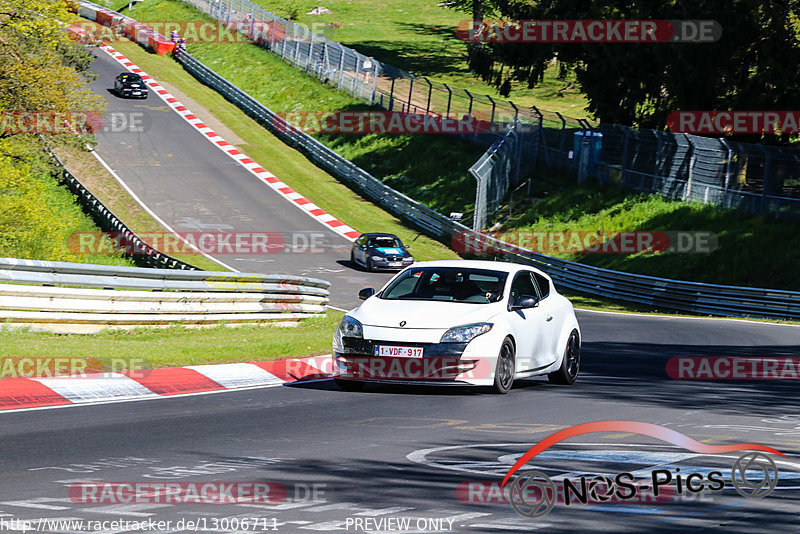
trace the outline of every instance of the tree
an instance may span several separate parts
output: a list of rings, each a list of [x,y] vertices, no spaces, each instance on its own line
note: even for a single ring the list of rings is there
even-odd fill
[[[715,19],[721,24],[724,34],[716,43],[591,44],[553,43],[488,44],[493,61],[510,66],[516,78],[526,80],[531,87],[540,81],[548,62],[557,56],[563,73],[573,71],[589,102],[588,110],[602,121],[658,128],[663,127],[670,112],[675,110],[754,109],[795,109],[800,96],[800,86],[796,81],[800,72],[800,41],[798,37],[799,0],[486,0],[501,19],[520,20],[587,19],[639,19],[668,20]]]
[[[71,39],[64,27],[77,18],[69,9],[69,5],[63,0],[0,0],[0,110],[39,112],[43,111],[64,112],[86,111],[101,112],[105,108],[101,97],[90,92],[86,85],[88,68],[93,57]],[[10,135],[0,131],[0,138]]]

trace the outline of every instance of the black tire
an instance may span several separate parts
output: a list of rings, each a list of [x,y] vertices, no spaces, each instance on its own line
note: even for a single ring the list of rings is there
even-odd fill
[[[350,256],[350,260],[351,264],[355,267],[359,266],[358,265],[355,260],[354,252],[351,249]]]
[[[375,271],[375,268],[372,262],[371,258],[367,258],[366,265],[367,270],[371,272]]]
[[[335,384],[340,388],[345,391],[353,392],[362,390],[364,386],[364,382],[356,381],[352,380],[334,379]]]
[[[515,348],[513,343],[510,338],[506,338],[503,343],[499,352],[494,377],[494,383],[492,387],[492,392],[499,394],[506,394],[511,390],[514,380],[515,358]]]
[[[578,332],[573,329],[567,342],[561,366],[557,371],[548,374],[548,378],[551,383],[562,385],[570,385],[574,383],[578,376],[580,369],[580,342]]]

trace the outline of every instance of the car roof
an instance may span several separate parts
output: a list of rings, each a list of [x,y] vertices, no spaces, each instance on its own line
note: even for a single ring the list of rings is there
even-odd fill
[[[546,273],[532,266],[510,262],[481,260],[437,260],[433,261],[427,261],[414,263],[410,268],[429,267],[448,267],[474,269],[481,269],[492,270],[510,273],[515,273],[521,270],[531,270],[550,278]]]
[[[361,235],[363,236],[370,237],[390,237],[399,239],[396,235],[389,233],[365,233]]]

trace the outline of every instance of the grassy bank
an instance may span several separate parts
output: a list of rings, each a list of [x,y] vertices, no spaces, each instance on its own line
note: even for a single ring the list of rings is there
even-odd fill
[[[40,357],[44,355],[53,358],[92,358],[108,364],[113,358],[146,360],[146,368],[154,368],[216,363],[265,361],[330,353],[332,334],[341,316],[342,312],[330,311],[326,315],[301,321],[297,327],[287,327],[266,325],[235,327],[221,326],[197,329],[178,326],[161,329],[138,329],[127,331],[106,331],[95,334],[70,335],[41,333],[22,330],[0,330],[0,358]]]
[[[83,255],[77,254],[70,248],[70,237],[80,233],[100,231],[91,218],[85,214],[70,191],[59,183],[57,176],[58,170],[50,161],[40,141],[32,136],[16,136],[2,141],[0,160],[0,257],[8,257],[43,260],[92,263],[129,266],[133,264],[119,254],[103,254]]]
[[[533,191],[539,199],[532,202],[521,198],[507,206],[497,214],[496,220],[502,221],[502,230],[520,231],[529,236],[534,232],[604,231],[608,232],[661,231],[711,232],[717,236],[716,248],[708,253],[648,253],[628,254],[606,253],[566,253],[559,245],[541,251],[548,254],[601,267],[662,277],[712,283],[800,290],[800,280],[797,267],[800,263],[800,252],[797,222],[754,216],[712,205],[665,200],[658,194],[639,194],[618,186],[600,186],[590,183],[579,186],[540,181]]]
[[[379,0],[331,0],[323,3],[333,14],[313,15],[305,14],[320,4],[315,0],[253,0],[259,5],[282,16],[288,16],[291,6],[296,7],[297,22],[330,39],[344,44],[362,53],[417,75],[426,76],[449,85],[455,89],[466,89],[477,95],[487,94],[497,100],[504,100],[495,86],[485,84],[467,69],[467,44],[456,37],[455,30],[458,24],[472,18],[469,14],[440,6],[437,2],[429,0],[405,0],[401,2],[387,2]],[[529,90],[525,81],[514,81],[509,98],[519,106],[534,106],[580,118],[586,117],[586,100],[576,87],[572,77],[562,80],[557,79],[557,66],[547,68],[543,82]]]

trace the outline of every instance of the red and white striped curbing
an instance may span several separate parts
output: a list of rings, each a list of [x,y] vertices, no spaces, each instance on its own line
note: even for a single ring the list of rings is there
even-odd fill
[[[131,72],[139,74],[154,93],[214,145],[236,161],[262,182],[267,184],[284,198],[322,224],[349,240],[354,241],[360,233],[328,213],[294,190],[245,154],[240,151],[215,132],[198,118],[185,106],[173,96],[160,84],[122,54],[104,43],[99,47],[107,53],[121,65]]]
[[[300,359],[261,362],[203,365],[124,372],[93,373],[80,376],[47,377],[41,378],[12,378],[0,379],[0,411],[147,399],[235,389],[269,387],[304,380],[328,378],[331,372],[332,361],[330,355]]]

